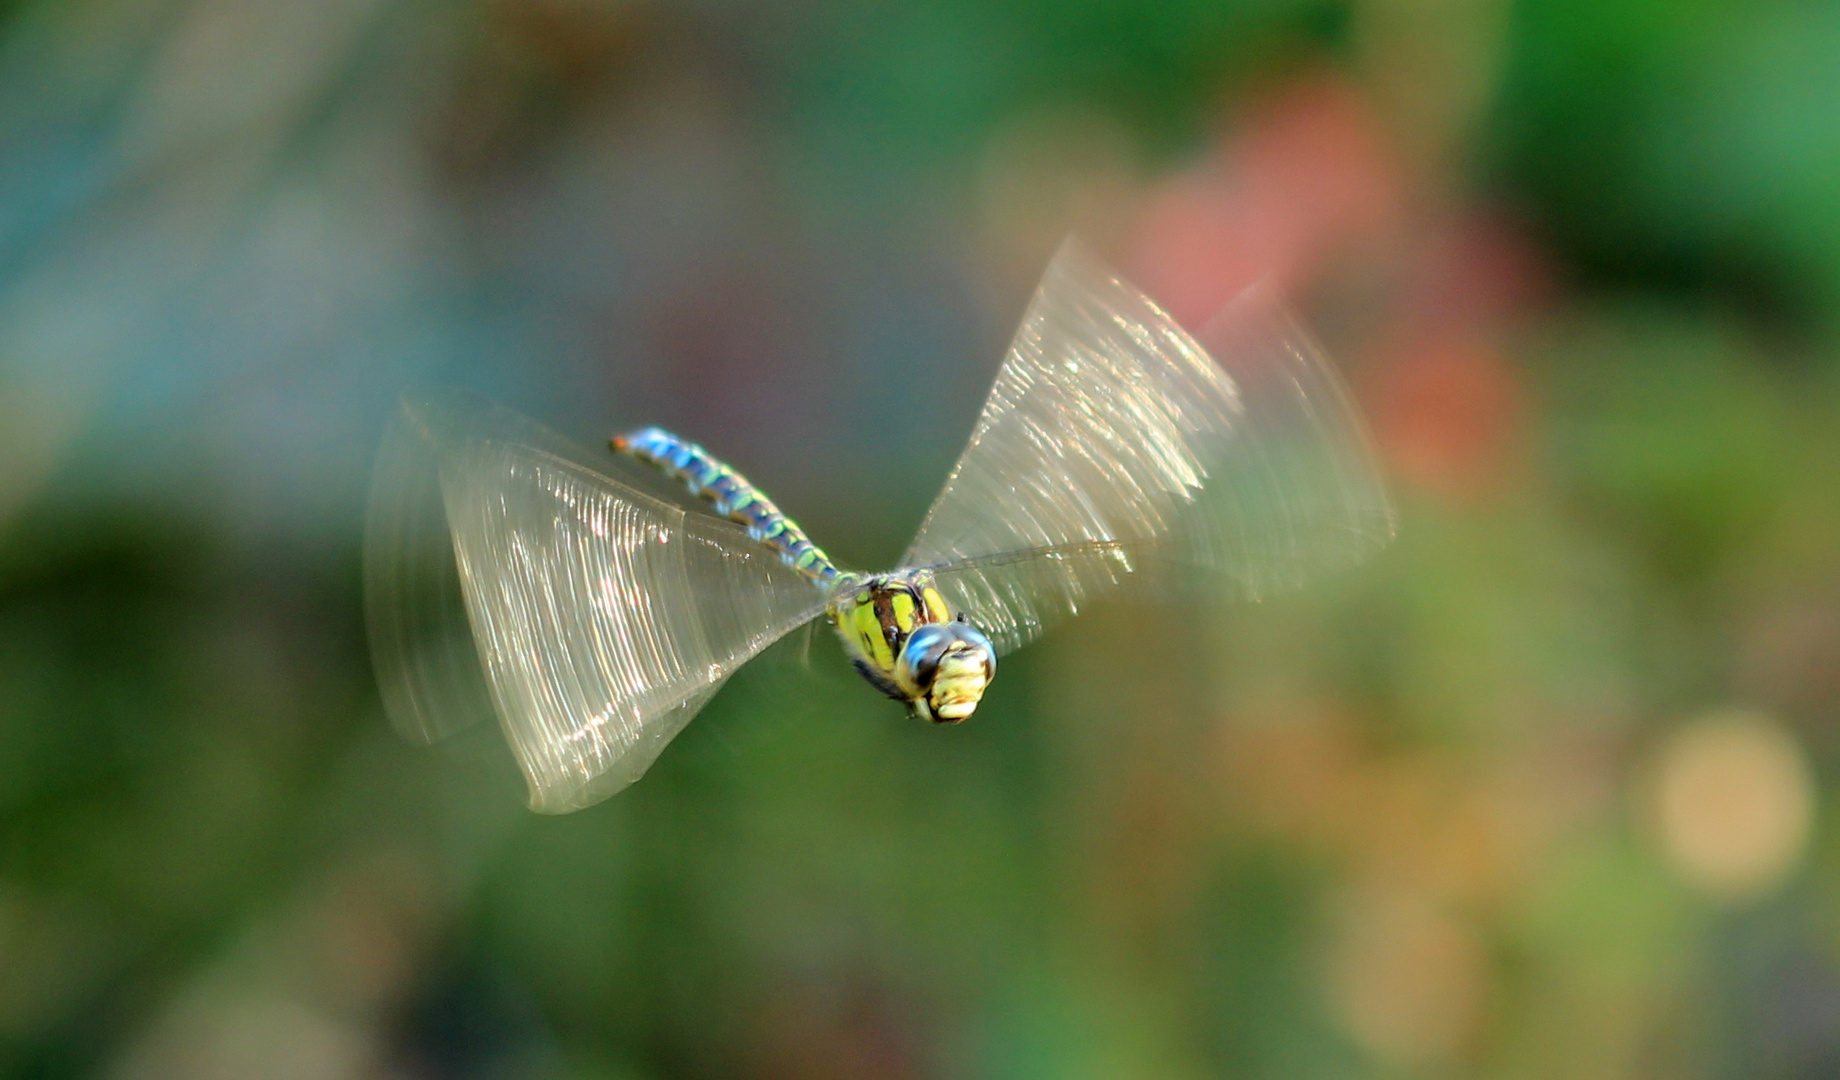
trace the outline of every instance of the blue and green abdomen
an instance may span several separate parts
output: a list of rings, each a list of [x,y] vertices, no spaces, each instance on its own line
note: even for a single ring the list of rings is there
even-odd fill
[[[836,567],[808,536],[742,475],[698,446],[658,427],[649,427],[611,440],[614,449],[653,466],[682,481],[694,494],[712,501],[716,512],[745,526],[751,535],[773,548],[789,564],[817,582],[828,584],[839,574]]]

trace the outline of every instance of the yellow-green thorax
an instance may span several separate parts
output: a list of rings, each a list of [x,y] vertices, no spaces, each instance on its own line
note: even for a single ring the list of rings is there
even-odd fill
[[[937,722],[958,722],[971,715],[995,672],[994,650],[981,631],[954,617],[928,571],[920,570],[873,576],[850,575],[839,582],[827,606],[827,615],[861,675],[885,695],[908,704],[916,715]]]

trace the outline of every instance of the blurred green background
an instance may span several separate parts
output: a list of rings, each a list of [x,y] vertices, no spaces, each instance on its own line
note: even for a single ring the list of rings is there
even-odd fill
[[[0,8],[0,1076],[42,1078],[1075,1078],[1813,1078],[1840,1075],[1840,841],[1830,797],[1840,744],[1840,6],[1796,0],[1165,0],[923,0],[902,4],[685,0],[12,0]],[[737,462],[846,564],[892,561],[956,454],[1037,273],[1066,231],[1078,230],[1181,318],[1197,321],[1256,277],[1271,279],[1321,331],[1364,405],[1402,514],[1399,542],[1368,566],[1295,596],[1224,610],[1104,609],[1009,659],[973,724],[942,731],[912,723],[858,682],[827,638],[787,641],[746,668],[633,790],[565,819],[529,814],[511,758],[489,730],[430,751],[399,743],[382,716],[362,636],[357,555],[371,452],[401,387],[438,381],[498,398],[588,443],[644,421],[671,425]]]

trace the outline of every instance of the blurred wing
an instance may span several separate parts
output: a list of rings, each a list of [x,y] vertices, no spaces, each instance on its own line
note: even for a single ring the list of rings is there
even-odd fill
[[[435,402],[406,402],[386,440],[374,491],[366,555],[366,598],[374,655],[388,708],[397,726],[418,739],[437,739],[489,711],[496,712],[529,784],[533,810],[560,813],[590,805],[636,780],[735,668],[823,608],[824,592],[733,523],[666,504],[606,476],[590,455],[510,411],[456,397]]]
[[[1263,290],[1252,290],[1224,312],[1197,341],[1150,301],[1069,240],[1052,263],[1023,320],[967,447],[925,519],[902,565],[935,567],[941,591],[1007,653],[1131,576],[1192,566],[1218,593],[1255,599],[1361,560],[1390,540],[1394,522],[1358,415],[1334,370],[1308,337]]]
[[[364,595],[369,643],[387,713],[396,727],[406,736],[429,744],[496,715],[467,616],[441,489],[439,461],[433,437],[410,413],[406,403],[385,429],[375,468],[364,541]]]

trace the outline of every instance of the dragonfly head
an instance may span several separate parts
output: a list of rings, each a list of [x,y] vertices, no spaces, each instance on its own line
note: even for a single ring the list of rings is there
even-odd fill
[[[904,644],[898,659],[906,677],[921,693],[913,702],[914,714],[938,723],[957,723],[971,716],[995,673],[995,651],[988,638],[978,629],[963,620],[917,626]]]

